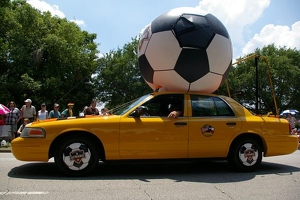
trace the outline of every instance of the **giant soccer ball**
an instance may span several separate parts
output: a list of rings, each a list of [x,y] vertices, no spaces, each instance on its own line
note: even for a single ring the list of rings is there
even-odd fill
[[[138,60],[141,73],[144,79],[150,87],[154,90],[160,89],[172,91],[198,91],[211,93],[218,89],[222,82],[227,78],[232,62],[232,47],[230,37],[225,27],[216,17],[211,14],[201,15],[195,8],[178,8],[163,14],[154,20],[151,24],[146,27],[140,37],[138,49]]]

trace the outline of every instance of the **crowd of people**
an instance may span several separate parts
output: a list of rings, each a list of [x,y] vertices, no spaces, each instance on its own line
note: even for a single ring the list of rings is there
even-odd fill
[[[0,115],[0,125],[7,125],[8,129],[11,134],[4,137],[5,141],[12,140],[20,135],[23,129],[27,124],[37,120],[44,120],[54,118],[58,118],[73,117],[74,115],[73,111],[74,103],[70,102],[67,106],[69,107],[60,112],[59,109],[59,103],[54,103],[53,108],[49,113],[46,108],[46,104],[42,102],[40,110],[37,111],[35,106],[32,105],[32,99],[26,99],[23,106],[19,110],[16,106],[15,101],[11,101],[7,104],[7,108],[11,111],[4,115]],[[90,106],[86,106],[82,113],[85,117],[85,115],[108,115],[109,113],[107,108],[102,108],[100,112],[97,107],[97,100],[92,100]]]

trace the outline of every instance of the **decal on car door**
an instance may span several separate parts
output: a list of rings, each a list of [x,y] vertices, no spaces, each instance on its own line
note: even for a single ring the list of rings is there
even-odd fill
[[[201,130],[202,134],[207,137],[213,136],[215,130],[214,127],[210,126],[212,125],[206,124],[201,128]]]

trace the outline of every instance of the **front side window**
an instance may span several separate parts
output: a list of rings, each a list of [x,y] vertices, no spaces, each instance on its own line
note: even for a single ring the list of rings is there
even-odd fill
[[[221,99],[217,97],[208,96],[202,95],[191,95],[192,111],[192,116],[195,117],[199,117],[218,116],[234,116],[234,112],[232,110],[228,105],[228,104]]]
[[[146,94],[148,95],[145,95],[137,99],[130,102],[128,102],[117,107],[111,110],[111,112],[115,115],[122,115],[124,114],[129,110],[138,104],[142,101],[150,96],[150,94]]]
[[[142,105],[146,107],[148,111],[148,115],[150,116],[154,116],[167,117],[171,111],[181,111],[181,113],[184,113],[183,107],[184,99],[184,95],[182,94],[163,94],[155,97],[150,100]]]

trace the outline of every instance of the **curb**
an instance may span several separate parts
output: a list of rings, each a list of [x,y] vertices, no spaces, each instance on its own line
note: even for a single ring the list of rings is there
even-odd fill
[[[11,152],[11,148],[9,147],[0,147],[0,153],[5,152],[6,153],[7,152]]]

